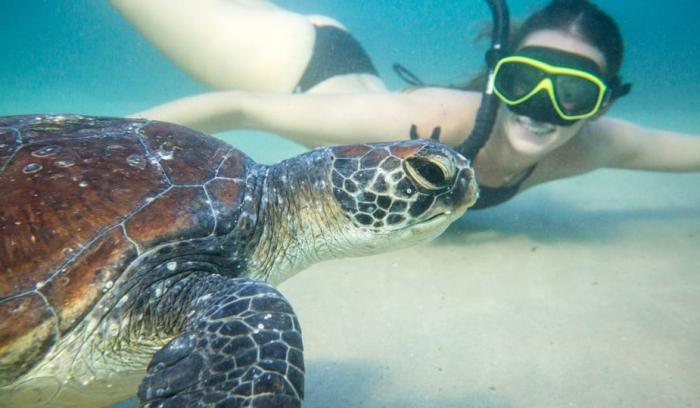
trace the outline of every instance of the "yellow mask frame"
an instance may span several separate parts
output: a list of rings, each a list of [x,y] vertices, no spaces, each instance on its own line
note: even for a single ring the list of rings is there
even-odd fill
[[[582,70],[566,67],[555,66],[529,57],[517,55],[513,55],[502,59],[498,62],[491,80],[491,86],[497,96],[505,103],[509,105],[518,105],[528,100],[542,90],[546,92],[557,114],[563,119],[573,121],[591,117],[598,113],[603,105],[609,98],[608,86],[598,77],[588,72]],[[598,93],[593,106],[584,113],[578,114],[567,114],[560,104],[555,89],[555,85],[552,77],[561,75],[573,77],[582,79],[591,83],[597,88]],[[535,68],[544,74],[542,79],[528,92],[524,96],[517,98],[510,98],[503,90],[499,88],[497,81],[498,75],[507,64],[523,64]]]

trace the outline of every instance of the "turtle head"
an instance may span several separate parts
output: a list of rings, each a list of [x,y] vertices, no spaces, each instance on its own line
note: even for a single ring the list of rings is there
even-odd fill
[[[332,147],[331,179],[333,195],[341,210],[352,225],[349,231],[353,241],[360,244],[360,250],[357,255],[372,253],[403,247],[435,238],[474,204],[478,196],[478,190],[472,168],[463,156],[443,144],[429,140],[415,140],[381,144],[368,144]]]
[[[257,174],[265,173],[260,207],[256,212],[261,230],[255,234],[257,239],[248,263],[252,275],[277,284],[309,264],[318,261],[346,256],[360,256],[402,248],[435,238],[466,211],[477,200],[478,192],[473,170],[466,159],[457,152],[438,142],[424,139],[390,143],[349,145],[321,148],[290,159],[273,166],[262,166]]]

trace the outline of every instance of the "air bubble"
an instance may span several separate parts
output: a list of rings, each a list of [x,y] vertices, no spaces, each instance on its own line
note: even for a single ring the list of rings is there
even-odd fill
[[[112,144],[105,147],[105,150],[111,151],[122,150],[126,149],[126,147],[121,145],[116,144]]]
[[[177,262],[173,261],[166,263],[166,266],[169,271],[173,271],[176,270],[177,266]]]
[[[37,163],[30,163],[25,166],[22,171],[26,174],[31,174],[35,173],[39,171],[43,168],[43,166]]]
[[[67,168],[72,166],[76,164],[75,163],[73,160],[68,159],[64,160],[58,160],[53,163],[58,167],[63,168]]]
[[[125,159],[130,166],[138,168],[142,170],[146,167],[147,163],[145,158],[141,155],[136,154],[132,154]]]
[[[43,158],[48,157],[54,155],[59,152],[61,151],[61,147],[56,145],[48,145],[32,152],[31,153],[32,157]]]
[[[157,152],[157,153],[161,159],[166,160],[172,160],[174,155],[174,150],[173,146],[169,143],[164,143],[162,144],[161,144]]]
[[[88,186],[88,183],[85,181],[81,181],[78,185],[83,188]]]

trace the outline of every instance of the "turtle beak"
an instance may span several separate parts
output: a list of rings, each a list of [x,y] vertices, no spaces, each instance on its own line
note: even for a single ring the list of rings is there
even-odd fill
[[[457,218],[466,212],[468,208],[475,204],[479,195],[479,189],[476,180],[474,170],[467,164],[458,171],[452,185],[447,193],[439,197],[436,203],[436,207],[443,209],[445,213],[452,215],[453,218]]]
[[[464,167],[459,173],[455,181],[455,183],[452,189],[452,194],[455,200],[455,203],[461,203],[460,207],[464,207],[464,211],[476,203],[479,196],[479,189],[473,168],[469,167]]]

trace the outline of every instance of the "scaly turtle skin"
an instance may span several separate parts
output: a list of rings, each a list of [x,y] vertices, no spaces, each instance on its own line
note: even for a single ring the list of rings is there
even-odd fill
[[[447,147],[431,140],[332,147],[315,150],[271,166],[257,164],[238,150],[217,139],[176,125],[159,122],[95,117],[42,115],[0,118],[0,406],[96,407],[127,398],[136,391],[143,407],[221,406],[298,407],[302,403],[304,371],[301,330],[290,304],[272,286],[317,260],[373,253],[414,243],[437,236],[476,200],[476,185],[467,161]]]

